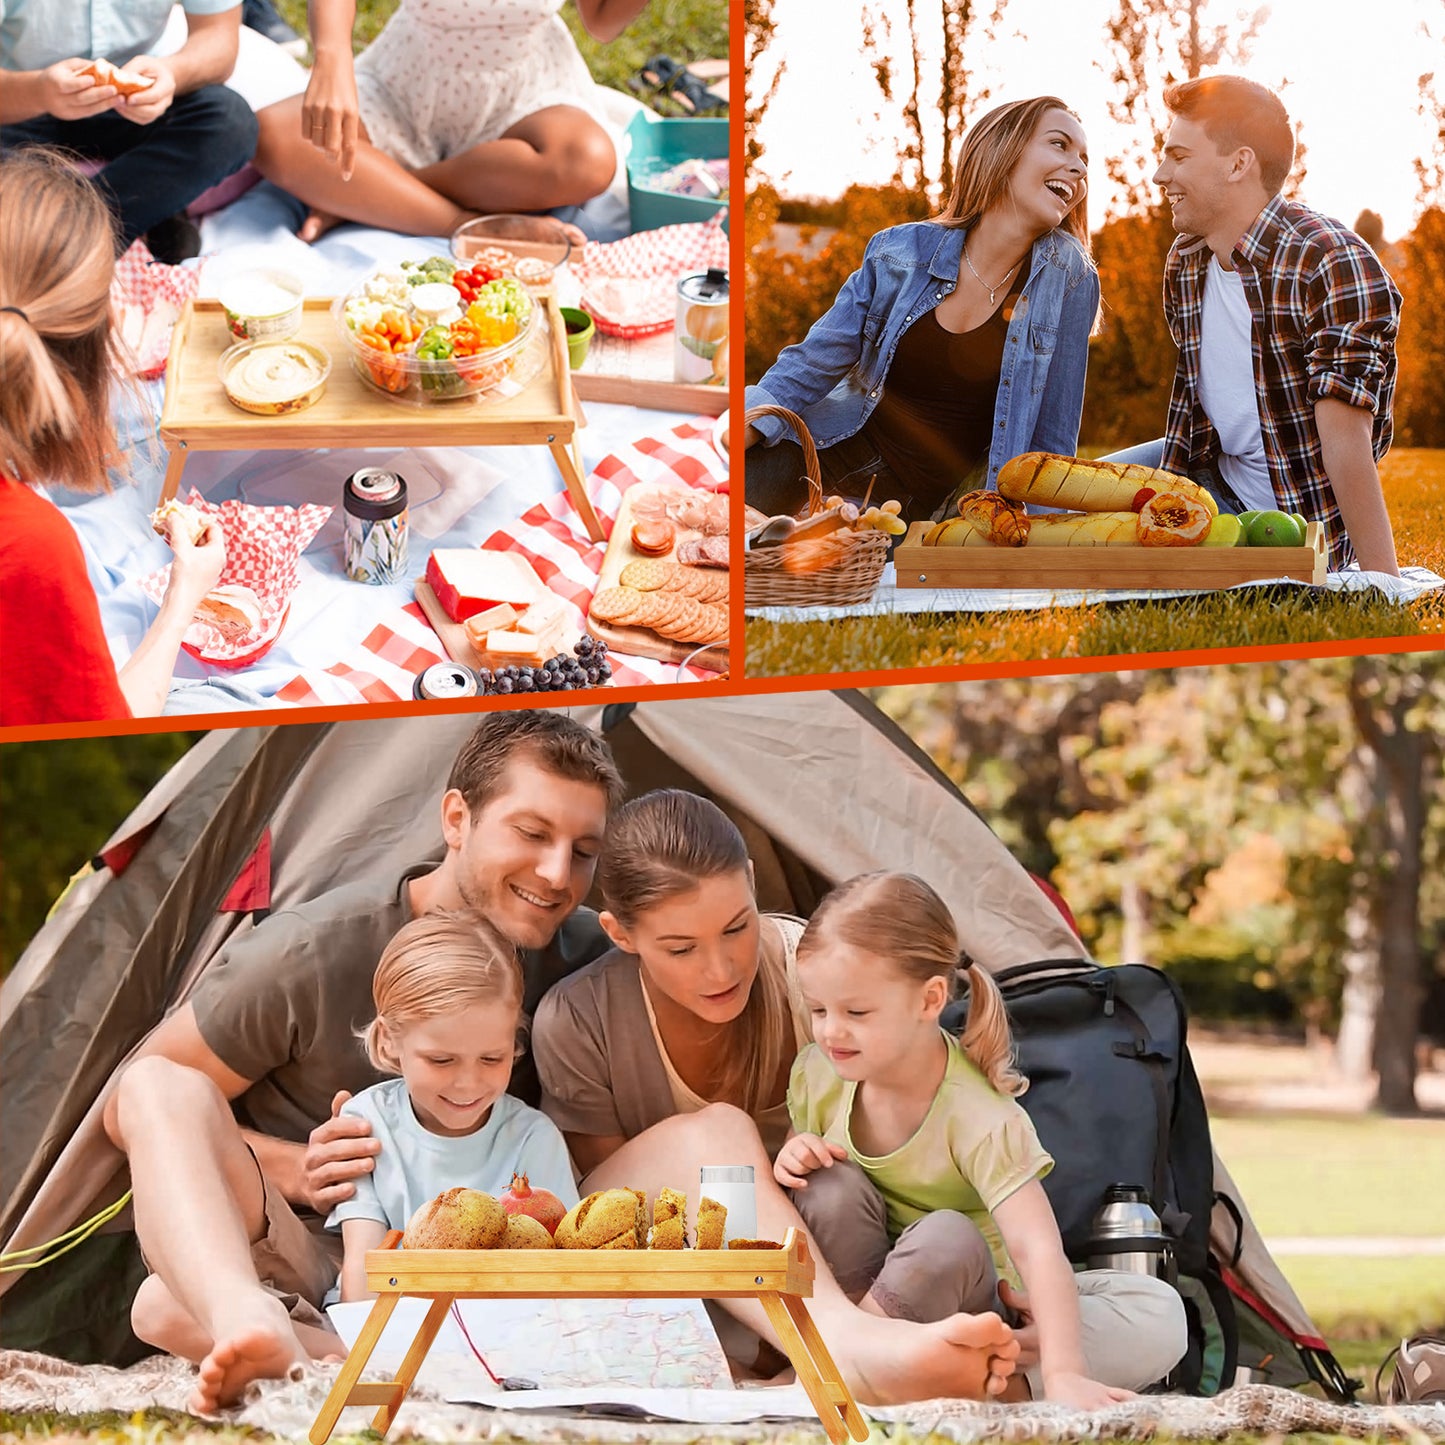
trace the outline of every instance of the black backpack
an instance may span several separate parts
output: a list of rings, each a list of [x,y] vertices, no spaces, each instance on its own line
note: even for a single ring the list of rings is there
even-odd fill
[[[1166,1383],[1168,1388],[1208,1396],[1233,1383],[1238,1341],[1233,1301],[1209,1252],[1210,1217],[1215,1201],[1212,1146],[1206,1106],[1186,1046],[1187,1013],[1179,990],[1165,974],[1144,964],[1107,967],[1074,959],[1036,962],[1005,969],[994,975],[1005,1001],[1028,1091],[1019,1099],[1056,1166],[1042,1181],[1058,1222],[1067,1256],[1077,1266],[1087,1263],[1093,1218],[1111,1184],[1143,1186],[1174,1245],[1179,1287],[1189,1321],[1189,1349]],[[943,1013],[944,1028],[960,1033],[967,1018],[967,991]]]

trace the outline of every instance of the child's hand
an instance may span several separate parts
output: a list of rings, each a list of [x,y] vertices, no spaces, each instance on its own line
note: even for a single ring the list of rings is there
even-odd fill
[[[1074,1409],[1091,1410],[1103,1409],[1113,1404],[1127,1402],[1138,1398],[1132,1391],[1108,1386],[1079,1374],[1061,1373],[1044,1378],[1045,1401],[1066,1405]]]
[[[847,1150],[840,1146],[833,1144],[814,1134],[804,1133],[791,1136],[781,1149],[775,1162],[774,1175],[776,1182],[787,1188],[806,1188],[806,1175],[819,1168],[830,1167],[835,1159],[847,1159]]]
[[[340,1116],[340,1108],[352,1095],[340,1090],[332,1101],[332,1116],[311,1132],[302,1161],[301,1197],[319,1214],[326,1215],[336,1204],[355,1195],[354,1179],[374,1169],[374,1156],[380,1151],[380,1143],[372,1136],[369,1121],[355,1116]]]

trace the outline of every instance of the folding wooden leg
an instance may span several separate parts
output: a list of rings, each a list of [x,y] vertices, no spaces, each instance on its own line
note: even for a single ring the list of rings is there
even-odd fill
[[[166,472],[159,500],[161,504],[174,498],[177,493],[182,473],[188,458],[188,453],[185,447],[178,443],[169,453]]]
[[[401,1297],[395,1294],[384,1294],[377,1297],[356,1342],[347,1355],[335,1382],[309,1433],[311,1445],[324,1445],[334,1429],[342,1409],[349,1403],[364,1404],[379,1403],[376,1398],[360,1398],[378,1387],[360,1385],[360,1376],[384,1330],[385,1326]]]
[[[853,1438],[857,1441],[865,1441],[869,1434],[869,1427],[841,1375],[803,1299],[795,1295],[784,1294],[779,1297],[793,1321],[810,1355],[818,1368],[830,1399],[837,1407]]]
[[[849,1406],[856,1415],[857,1408],[835,1369],[831,1371],[833,1378],[825,1379],[810,1349],[785,1302],[790,1297],[771,1292],[761,1292],[759,1298],[799,1379],[812,1401],[830,1441],[835,1445],[842,1445],[855,1428],[848,1414]],[[865,1427],[858,1439],[866,1439],[867,1432]]]
[[[400,1387],[392,1400],[383,1403],[373,1420],[372,1428],[384,1436],[388,1431],[427,1354],[450,1310],[454,1296],[447,1295],[434,1297],[429,1310],[395,1376],[395,1384]]]
[[[580,515],[590,538],[596,542],[605,541],[605,535],[585,489],[583,472],[577,457],[567,444],[553,441],[549,446],[570,496]]]

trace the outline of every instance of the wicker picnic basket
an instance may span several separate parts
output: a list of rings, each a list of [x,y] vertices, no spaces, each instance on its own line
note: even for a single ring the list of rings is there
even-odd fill
[[[745,603],[749,606],[835,606],[868,602],[876,590],[888,558],[890,537],[882,532],[869,528],[856,531],[845,529],[815,540],[751,550],[744,555]],[[802,418],[787,408],[767,403],[748,409],[743,417],[745,425],[762,416],[775,416],[790,424],[801,445],[809,491],[808,517],[822,510],[824,497],[816,446]]]

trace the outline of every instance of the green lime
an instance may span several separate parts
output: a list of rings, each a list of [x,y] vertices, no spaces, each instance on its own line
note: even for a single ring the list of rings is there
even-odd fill
[[[1203,540],[1203,545],[1228,547],[1240,544],[1245,532],[1238,517],[1230,514],[1219,514],[1212,518],[1209,531]]]
[[[1241,513],[1237,514],[1242,527],[1247,529],[1249,525],[1260,513],[1256,510],[1248,510]]]
[[[1302,547],[1304,540],[1304,526],[1291,515],[1274,510],[1261,512],[1247,523],[1248,545],[1258,547]]]

